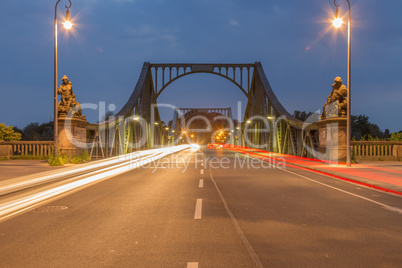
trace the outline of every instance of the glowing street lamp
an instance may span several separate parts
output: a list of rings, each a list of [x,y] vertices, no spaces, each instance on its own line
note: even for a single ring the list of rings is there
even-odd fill
[[[57,38],[58,34],[57,21],[57,7],[59,3],[62,0],[58,0],[55,6],[54,32],[54,147],[54,152],[56,156],[58,153],[58,124],[57,103],[57,81],[58,83],[57,76]],[[67,30],[72,28],[73,24],[70,19],[70,13],[69,9],[72,5],[71,0],[67,0],[69,1],[69,6],[66,5],[65,8],[67,9],[66,14],[66,20],[63,24],[64,26]]]
[[[334,27],[336,28],[340,28],[342,26],[343,22],[342,18],[335,18],[332,22]]]
[[[336,6],[336,10],[335,17],[332,22],[333,26],[336,28],[340,28],[341,27],[343,23],[343,19],[339,16],[339,6],[338,4],[337,6],[335,1],[334,4]]]
[[[347,166],[351,166],[351,8],[350,1],[346,0],[348,4],[349,9],[348,22],[348,57],[347,80],[348,98],[347,117]],[[337,28],[341,27],[343,23],[342,19],[339,15],[339,8],[340,4],[336,4],[337,0],[334,0],[334,4],[336,8],[336,11],[335,18],[332,23],[333,23],[334,27]]]
[[[64,24],[63,22],[63,26],[66,27],[64,28],[68,30],[72,28],[73,24],[70,19],[70,12],[68,7],[66,13],[66,18]],[[71,6],[71,1],[70,3],[70,8]]]

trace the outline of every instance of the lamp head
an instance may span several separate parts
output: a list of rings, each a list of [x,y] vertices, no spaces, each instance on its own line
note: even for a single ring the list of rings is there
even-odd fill
[[[340,28],[342,26],[343,22],[342,18],[339,15],[339,9],[337,6],[336,10],[335,17],[333,21],[332,22],[333,26],[336,28]]]
[[[64,23],[63,24],[64,28],[68,30],[72,28],[73,24],[70,19],[70,13],[69,9],[67,9],[66,14],[66,19]]]

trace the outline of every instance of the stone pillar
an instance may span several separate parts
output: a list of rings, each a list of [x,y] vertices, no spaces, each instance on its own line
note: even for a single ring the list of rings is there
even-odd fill
[[[319,127],[319,151],[323,156],[324,160],[336,162],[346,162],[347,146],[347,118],[331,118],[318,121],[317,124]]]
[[[87,142],[87,130],[86,128],[89,123],[85,119],[79,118],[67,118],[65,114],[61,113],[58,119],[58,135],[59,133],[58,142],[59,152],[61,155],[76,156],[81,154],[88,150],[82,145]]]
[[[402,159],[402,145],[393,145],[393,155],[395,159],[396,160],[401,161]]]
[[[12,145],[10,144],[0,144],[0,159],[3,158],[11,159],[9,158],[11,157],[13,153],[12,152]],[[5,143],[7,142],[2,142]]]

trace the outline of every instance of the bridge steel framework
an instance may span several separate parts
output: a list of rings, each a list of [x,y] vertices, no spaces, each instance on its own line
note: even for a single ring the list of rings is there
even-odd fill
[[[155,64],[145,62],[134,90],[123,108],[114,116],[103,122],[96,124],[92,124],[87,128],[92,134],[91,139],[92,147],[99,151],[103,157],[126,154],[141,149],[166,146],[173,131],[179,131],[180,124],[176,124],[168,130],[162,125],[157,105],[157,99],[168,86],[177,80],[188,75],[200,73],[207,73],[219,76],[228,80],[238,87],[248,100],[243,122],[238,126],[234,126],[235,130],[239,130],[239,145],[255,147],[276,153],[313,157],[317,147],[317,130],[314,124],[307,125],[289,114],[276,97],[267,78],[260,62],[252,64]],[[181,113],[177,107],[177,115]]]
[[[229,138],[227,140],[230,144],[237,145],[234,138],[235,134],[234,120],[233,120],[231,107],[225,108],[218,108],[181,108],[175,109],[171,126],[169,133],[169,137],[173,141],[179,137],[183,135],[183,130],[188,132],[188,134],[202,134],[200,135],[206,134],[211,135],[209,138],[209,142],[215,142],[215,138],[218,133],[223,130],[230,132]],[[192,123],[198,120],[204,121],[204,127],[206,128],[200,129],[192,128]],[[217,129],[214,130],[213,125],[217,125],[215,124],[219,124],[219,130]]]

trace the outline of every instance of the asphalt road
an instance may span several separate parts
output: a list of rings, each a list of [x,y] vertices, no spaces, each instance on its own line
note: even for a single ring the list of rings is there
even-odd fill
[[[228,151],[208,150],[202,154],[187,150],[174,156],[170,156],[148,166],[136,169],[90,186],[30,211],[0,222],[0,267],[327,267],[402,267],[402,198],[357,186],[320,175],[300,170],[275,166]]]

